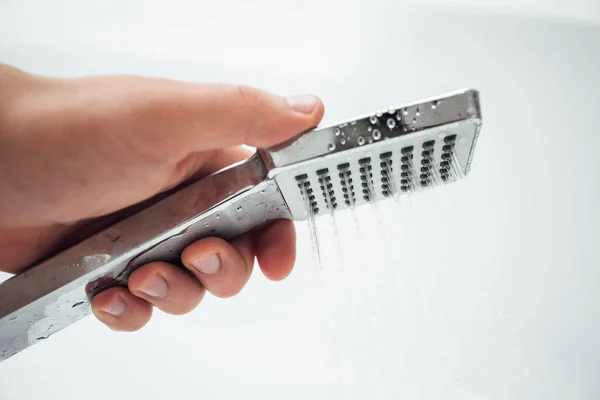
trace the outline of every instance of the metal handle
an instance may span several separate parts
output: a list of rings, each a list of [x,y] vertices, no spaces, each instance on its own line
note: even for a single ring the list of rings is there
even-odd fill
[[[89,299],[97,292],[113,286],[126,285],[129,274],[136,268],[150,261],[178,262],[179,255],[186,246],[203,237],[216,236],[228,239],[248,231],[269,219],[291,218],[282,196],[274,181],[265,179],[266,175],[264,164],[257,154],[247,160],[211,175],[173,194],[157,203],[21,274],[13,277],[0,285],[0,362],[90,314]]]

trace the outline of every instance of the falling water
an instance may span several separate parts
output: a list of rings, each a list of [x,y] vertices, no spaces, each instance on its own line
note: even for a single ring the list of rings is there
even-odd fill
[[[456,180],[461,180],[464,176],[462,167],[458,158],[455,151],[452,151],[451,161],[450,165],[453,170],[453,173]]]
[[[334,205],[329,192],[329,190],[326,186],[323,192],[325,195],[325,199],[327,207],[329,212],[331,224],[332,226],[338,252],[342,259],[341,262],[343,263],[344,252],[340,241],[340,237],[338,231],[338,227],[335,215],[335,210]],[[326,183],[323,184],[326,185]]]
[[[386,284],[395,285],[393,268],[406,265],[407,261],[404,256],[396,258],[391,243],[398,243],[398,234],[389,235],[388,228],[396,229],[385,222],[390,216],[386,207],[390,206],[392,210],[399,210],[396,204],[404,203],[403,195],[410,197],[416,192],[431,191],[438,187],[463,177],[463,172],[453,145],[446,141],[441,155],[435,154],[431,144],[423,150],[423,157],[414,162],[412,145],[403,149],[399,165],[392,165],[392,158],[385,155],[378,156],[381,181],[373,181],[372,174],[373,165],[371,157],[358,160],[359,170],[352,175],[349,163],[337,165],[340,180],[330,183],[330,174],[324,170],[316,171],[323,190],[318,209],[307,178],[302,182],[301,190],[305,206],[314,257],[319,271],[319,280],[323,303],[327,305],[323,310],[329,323],[330,345],[333,350],[332,356],[340,385],[345,379],[344,359],[347,355],[335,351],[350,338],[354,347],[363,350],[349,357],[355,361],[356,373],[360,375],[358,391],[364,389],[366,395],[375,387],[386,394],[394,377],[384,368],[373,368],[373,356],[384,365],[390,365],[394,362],[393,357],[383,346],[383,338],[394,334],[386,318],[391,309],[380,296],[379,290]],[[424,300],[423,288],[418,285],[414,307],[430,319],[428,305]],[[366,316],[369,326],[354,341],[351,335],[346,335],[348,327],[337,325],[346,323],[350,327],[357,323],[365,323]],[[320,242],[318,231],[330,225],[317,224],[317,215],[330,215],[323,220],[331,223],[333,238],[321,237],[326,242]],[[338,271],[329,267],[329,256],[334,247],[330,240],[335,238],[337,247],[336,264],[341,256],[347,260]],[[394,257],[393,262],[384,262],[376,268],[369,268],[374,261],[373,254],[378,254],[378,262],[387,256]],[[358,280],[365,290],[357,295],[354,289]],[[348,207],[347,213],[338,211],[337,202]],[[339,298],[339,292],[331,289],[342,285],[344,298]],[[372,207],[360,208],[356,205],[368,202]],[[342,193],[334,192],[333,185],[342,187]],[[381,201],[381,191],[390,201]],[[352,265],[361,265],[360,269],[347,268]],[[346,238],[346,234],[353,236],[349,242]],[[350,301],[352,296],[357,296],[356,301]],[[396,125],[387,122],[390,129]],[[352,223],[356,229],[356,235],[351,227]],[[332,293],[337,293],[336,298],[331,298]],[[416,276],[416,283],[422,278]]]
[[[304,199],[305,209],[308,218],[309,230],[311,237],[311,241],[313,249],[313,255],[315,259],[316,264],[320,270],[322,267],[322,263],[320,246],[316,224],[316,218],[315,213],[310,200],[306,185],[301,184],[302,195]]]
[[[434,178],[434,183],[439,186],[440,185],[445,185],[446,182],[442,179],[438,169],[439,168],[439,164],[434,154],[431,157],[431,162],[430,166],[432,174]]]

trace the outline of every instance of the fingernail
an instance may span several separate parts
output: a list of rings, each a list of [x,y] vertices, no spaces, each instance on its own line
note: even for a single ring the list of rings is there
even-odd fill
[[[126,306],[126,304],[122,298],[118,297],[114,297],[112,300],[106,307],[102,308],[102,311],[114,316],[118,316],[122,314],[125,310]]]
[[[149,279],[145,280],[138,289],[138,290],[151,297],[160,298],[165,296],[167,292],[167,284],[166,280],[156,274]]]
[[[312,95],[299,95],[295,96],[287,97],[287,102],[290,107],[297,112],[304,114],[310,114],[315,108],[318,103],[319,99]]]
[[[212,275],[216,274],[219,270],[221,265],[220,257],[216,254],[210,254],[197,259],[191,262],[191,266],[199,272],[203,274]]]

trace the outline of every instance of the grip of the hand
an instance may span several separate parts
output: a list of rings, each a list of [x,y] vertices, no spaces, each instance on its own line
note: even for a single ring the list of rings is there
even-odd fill
[[[0,361],[62,329],[90,313],[89,299],[100,290],[113,286],[126,284],[128,275],[137,267],[151,261],[162,261],[177,262],[181,251],[194,241],[209,236],[217,236],[228,239],[245,232],[269,219],[289,217],[285,203],[274,182],[265,178],[264,164],[256,155],[243,162],[220,171],[186,187],[153,205],[20,274],[0,284]]]

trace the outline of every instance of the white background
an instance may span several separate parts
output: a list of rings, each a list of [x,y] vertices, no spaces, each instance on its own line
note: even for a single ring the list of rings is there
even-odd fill
[[[208,297],[196,312],[182,318],[158,314],[141,333],[115,334],[90,317],[0,365],[0,400],[49,399],[289,399],[600,399],[600,262],[597,257],[600,193],[600,127],[600,4],[597,0],[509,1],[299,1],[294,4],[267,0],[243,1],[10,1],[0,3],[0,61],[37,73],[60,76],[118,73],[132,73],[186,80],[240,82],[285,94],[312,92],[324,98],[328,122],[470,86],[481,91],[484,123],[471,174],[465,181],[399,205],[381,205],[384,224],[366,222],[374,215],[361,215],[361,231],[345,230],[340,234],[345,256],[340,265],[324,221],[319,221],[328,260],[324,272],[315,273],[307,228],[299,223],[299,260],[295,271],[285,283],[270,283],[257,273],[241,296],[225,301]]]

